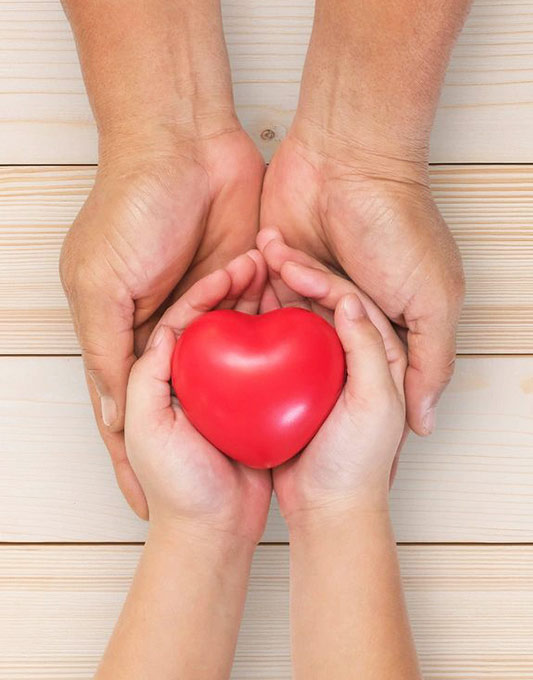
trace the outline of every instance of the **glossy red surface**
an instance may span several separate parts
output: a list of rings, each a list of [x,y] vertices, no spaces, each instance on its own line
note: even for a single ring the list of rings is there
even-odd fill
[[[188,327],[178,341],[172,358],[172,383],[183,409],[194,426],[214,445],[229,456],[252,467],[265,468],[277,466],[299,452],[313,437],[337,400],[345,380],[345,361],[342,347],[334,329],[317,314],[298,308],[286,308],[255,316],[228,310],[219,310],[205,314]]]

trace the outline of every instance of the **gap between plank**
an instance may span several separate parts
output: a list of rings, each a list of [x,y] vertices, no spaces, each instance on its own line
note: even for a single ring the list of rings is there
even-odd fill
[[[129,546],[133,547],[137,546],[142,547],[146,543],[142,542],[93,541],[79,542],[64,541],[34,542],[1,541],[0,548],[5,547],[86,547]],[[463,547],[525,547],[523,546],[533,547],[533,542],[526,541],[522,542],[513,541],[509,542],[472,542],[468,541],[462,542],[455,541],[447,542],[415,542],[403,541],[396,543],[397,547]],[[270,542],[259,542],[256,546],[289,546],[290,542],[276,541]]]

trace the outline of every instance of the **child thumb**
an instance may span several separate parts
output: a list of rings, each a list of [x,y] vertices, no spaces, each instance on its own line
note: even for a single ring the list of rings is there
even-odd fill
[[[170,406],[171,402],[171,392],[169,382],[171,374],[171,359],[176,340],[174,333],[168,326],[161,325],[156,330],[146,351],[136,362],[131,371],[128,386],[126,413],[127,420],[133,417],[142,417]]]
[[[394,389],[394,385],[388,363],[385,347],[380,333],[370,320],[362,303],[358,296],[354,294],[349,294],[340,299],[335,311],[335,322],[336,330],[346,355],[347,375],[346,389],[350,396],[364,395],[365,397]]]

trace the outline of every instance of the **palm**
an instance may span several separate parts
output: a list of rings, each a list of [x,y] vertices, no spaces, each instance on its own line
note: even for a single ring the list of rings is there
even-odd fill
[[[164,504],[174,515],[225,526],[238,526],[241,533],[255,538],[261,534],[271,495],[271,477],[269,472],[251,469],[230,460],[213,446],[192,426],[174,399],[171,409],[162,413],[162,422],[153,424],[157,431],[157,438],[149,438],[150,450],[143,457],[144,465],[149,465],[151,469],[142,471],[142,479],[159,479],[159,495]]]
[[[197,280],[253,246],[258,224],[259,202],[264,163],[244,132],[232,132],[204,143],[201,152],[185,153],[180,157],[148,164],[143,170],[127,170],[111,177],[105,169],[99,174],[93,191],[65,242],[64,259],[68,261],[69,252],[88,252],[90,259],[89,266],[94,272],[83,272],[98,278],[102,267],[109,269],[104,277],[108,290],[113,287],[124,292],[124,300],[129,299],[124,315],[124,332],[134,326],[137,354],[141,351],[146,339],[165,307]]]
[[[389,180],[365,177],[361,172],[315,153],[289,136],[274,158],[265,178],[261,211],[261,227],[277,226],[288,244],[307,252],[326,264],[344,270],[393,320],[405,323],[404,314],[409,315],[411,291],[419,287],[436,261],[429,262],[428,253],[444,248],[452,256],[455,252],[455,246],[427,188],[415,181]],[[403,253],[392,265],[390,254]],[[408,253],[402,246],[407,240],[410,246]],[[400,223],[401,229],[391,228]]]
[[[454,335],[462,294],[462,267],[455,243],[434,202],[424,181],[423,172],[416,168],[405,168],[394,177],[379,176],[380,158],[374,174],[336,161],[312,150],[292,136],[288,136],[274,158],[265,178],[261,208],[261,228],[277,227],[290,245],[312,255],[327,266],[344,272],[379,305],[391,320],[408,330],[410,368],[406,377],[410,424],[418,433],[423,431],[420,414],[425,412],[422,405],[432,399],[450,376],[454,358]]]

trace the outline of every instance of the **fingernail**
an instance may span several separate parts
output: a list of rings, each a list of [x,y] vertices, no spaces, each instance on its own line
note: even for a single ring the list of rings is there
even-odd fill
[[[357,319],[364,318],[366,315],[365,309],[360,301],[355,295],[350,295],[345,297],[343,303],[343,309],[345,317],[349,320],[353,321]]]
[[[110,427],[114,423],[117,418],[117,409],[115,401],[109,396],[101,396],[101,409],[102,419],[105,426]]]
[[[425,414],[423,418],[422,424],[423,428],[425,434],[428,435],[432,434],[435,428],[436,422],[436,413],[435,408],[430,408]]]
[[[164,326],[160,326],[156,331],[153,338],[151,345],[152,348],[156,347],[160,344],[164,337],[165,333],[165,328]]]

